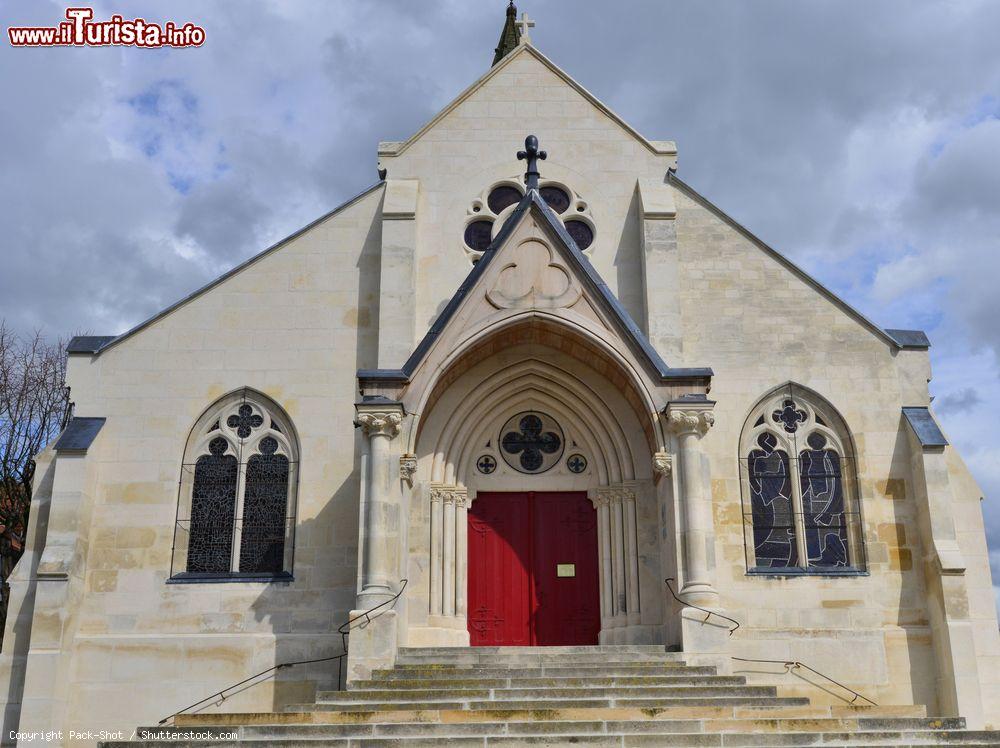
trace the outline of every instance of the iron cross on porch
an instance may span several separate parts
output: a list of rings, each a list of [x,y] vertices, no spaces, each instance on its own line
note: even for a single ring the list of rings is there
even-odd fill
[[[525,150],[517,153],[518,160],[527,160],[527,170],[525,174],[525,184],[528,189],[537,189],[540,175],[537,169],[537,159],[545,160],[547,157],[547,152],[538,150],[538,141],[537,137],[533,135],[529,135],[525,140]]]

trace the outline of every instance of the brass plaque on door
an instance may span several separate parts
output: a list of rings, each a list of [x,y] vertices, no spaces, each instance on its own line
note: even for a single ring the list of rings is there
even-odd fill
[[[575,577],[575,564],[557,564],[557,577]]]

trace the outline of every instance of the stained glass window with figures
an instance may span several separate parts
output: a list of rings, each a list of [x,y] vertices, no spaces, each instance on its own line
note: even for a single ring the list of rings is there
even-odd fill
[[[762,400],[747,421],[742,440],[743,507],[748,567],[751,571],[787,573],[861,570],[865,567],[858,488],[851,437],[842,418],[828,403],[810,391],[795,385],[787,385]]]
[[[249,577],[278,578],[291,575],[294,538],[298,452],[291,425],[279,407],[264,396],[248,389],[233,393],[213,405],[199,420],[188,442],[181,478],[171,578],[245,579]]]

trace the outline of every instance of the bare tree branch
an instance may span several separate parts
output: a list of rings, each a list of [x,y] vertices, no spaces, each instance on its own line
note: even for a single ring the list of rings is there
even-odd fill
[[[31,484],[34,472],[34,457],[60,432],[69,404],[69,397],[65,384],[66,362],[66,340],[50,343],[38,332],[28,338],[16,336],[0,319],[0,579],[6,580],[23,551],[25,533],[31,498]]]

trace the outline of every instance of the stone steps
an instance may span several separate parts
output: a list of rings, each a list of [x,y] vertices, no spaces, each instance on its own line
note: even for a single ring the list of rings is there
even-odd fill
[[[354,682],[348,691],[321,691],[314,703],[293,705],[282,713],[182,715],[173,727],[152,731],[156,738],[106,746],[156,746],[164,748],[280,746],[284,748],[415,746],[458,748],[465,746],[735,746],[763,748],[785,746],[1000,746],[1000,733],[966,731],[964,719],[929,720],[921,706],[872,707],[812,705],[807,698],[781,696],[776,686],[748,685],[744,677],[720,675],[715,665],[688,665],[682,655],[651,646],[543,648],[403,649],[395,668],[374,672],[369,680]]]
[[[621,735],[648,734],[685,736],[717,733],[730,735],[759,734],[761,728],[771,727],[773,734],[794,734],[807,737],[824,734],[843,734],[850,731],[865,735],[922,733],[935,727],[937,736],[953,737],[958,733],[968,736],[974,734],[961,731],[965,724],[959,719],[936,721],[903,718],[898,720],[787,720],[760,722],[747,721],[735,722],[690,720],[578,721],[533,722],[523,721],[506,721],[438,724],[417,722],[404,722],[384,724],[361,723],[241,726],[238,730],[239,740],[317,740],[366,737],[431,737],[529,735]],[[149,733],[170,737],[192,729],[188,727],[154,728],[141,728],[140,734]],[[220,739],[234,728],[212,727],[199,730],[212,739]]]
[[[777,689],[771,686],[727,685],[675,685],[591,686],[573,687],[550,686],[521,688],[488,688],[484,689],[448,687],[446,691],[447,700],[497,700],[587,698],[652,698],[719,697],[723,696],[742,697],[746,696],[761,697],[776,696]],[[404,699],[411,700],[433,700],[443,694],[440,688],[428,689],[426,683],[423,689],[416,688],[383,690],[369,689],[338,692],[322,692],[317,699],[319,704],[340,701],[372,700],[379,701]]]
[[[539,688],[552,687],[571,688],[682,685],[746,685],[746,676],[696,675],[646,675],[632,676],[628,675],[604,677],[596,674],[590,677],[543,677],[455,678],[441,677],[432,679],[436,688],[458,689],[469,688]],[[374,690],[386,688],[390,685],[394,690],[427,689],[429,678],[396,678],[391,680],[383,678],[355,682],[348,687],[352,690]],[[330,692],[320,692],[317,697],[321,699]]]
[[[809,704],[808,699],[800,697],[717,697],[641,698],[637,697],[509,700],[449,700],[444,695],[440,700],[412,701],[397,699],[390,701],[339,701],[289,706],[290,711],[298,711],[308,708],[318,711],[350,711],[367,710],[388,711],[399,707],[420,710],[442,709],[447,710],[502,711],[521,710],[555,710],[571,708],[601,709],[630,708],[653,710],[682,706],[724,707],[729,706],[795,706]]]
[[[669,663],[684,664],[683,653],[606,653],[567,655],[548,653],[535,655],[521,654],[505,656],[500,654],[463,654],[450,657],[444,666],[469,665],[487,666],[492,665],[515,666],[520,665],[541,666],[571,662],[576,665],[602,665],[610,662],[618,664],[642,664]],[[436,667],[441,664],[441,657],[432,655],[399,657],[394,667],[403,668],[429,666]]]
[[[394,736],[303,738],[275,738],[224,740],[199,739],[159,740],[102,744],[107,748],[196,748],[203,748],[208,745],[227,748],[278,746],[285,748],[385,748],[447,745],[451,748],[530,745],[557,748],[585,745],[606,748],[656,747],[660,746],[697,747],[704,746],[770,748],[812,746],[855,748],[875,746],[927,746],[958,745],[967,747],[997,746],[996,733],[976,733],[964,731],[913,731],[802,733],[735,733],[695,734],[646,732],[606,734],[578,733],[555,735],[514,734],[483,736],[458,735],[442,736]]]
[[[718,668],[711,666],[695,666],[672,664],[658,665],[606,663],[602,665],[579,666],[569,665],[554,665],[542,667],[515,667],[511,666],[477,667],[470,666],[466,667],[445,666],[433,667],[401,666],[393,670],[377,670],[372,673],[373,679],[408,679],[421,678],[430,680],[464,678],[535,678],[540,677],[551,678],[571,677],[586,678],[594,676],[628,676],[673,674],[678,675],[715,675]]]

